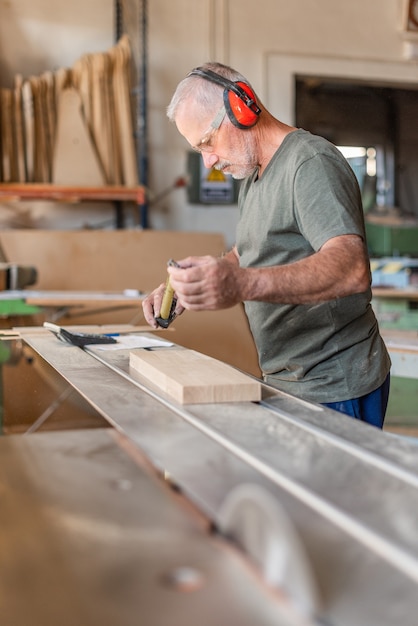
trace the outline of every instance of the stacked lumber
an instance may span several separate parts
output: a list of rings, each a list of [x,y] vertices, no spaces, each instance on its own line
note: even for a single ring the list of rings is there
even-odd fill
[[[0,89],[0,182],[47,183],[74,185],[119,185],[134,186],[138,184],[131,98],[132,58],[129,38],[125,35],[108,52],[87,54],[81,57],[72,68],[64,68],[26,79],[19,75],[15,77],[14,89]]]

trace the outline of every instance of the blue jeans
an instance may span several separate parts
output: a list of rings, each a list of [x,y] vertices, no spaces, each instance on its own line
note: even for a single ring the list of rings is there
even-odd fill
[[[356,399],[339,402],[323,403],[324,406],[346,414],[354,418],[368,423],[379,428],[383,427],[384,420],[388,402],[390,383],[390,373],[379,388],[372,392],[366,395]]]

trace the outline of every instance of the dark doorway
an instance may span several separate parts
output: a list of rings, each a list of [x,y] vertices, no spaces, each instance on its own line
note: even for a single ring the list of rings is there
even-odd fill
[[[411,215],[418,218],[418,90],[399,86],[372,84],[359,81],[355,82],[339,78],[304,76],[296,76],[295,120],[298,126],[325,137],[338,146],[360,147],[364,149],[363,163],[359,158],[352,163],[362,185],[366,211],[376,205],[380,207],[395,207],[403,215]],[[375,160],[375,173],[370,166],[372,156]]]

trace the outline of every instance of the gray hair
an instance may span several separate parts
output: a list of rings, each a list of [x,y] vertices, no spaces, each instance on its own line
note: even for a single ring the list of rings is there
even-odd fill
[[[223,87],[204,78],[196,75],[188,74],[178,85],[167,108],[167,115],[170,120],[174,122],[179,108],[182,104],[192,98],[195,103],[199,106],[203,117],[214,113],[215,110],[221,106],[223,99]],[[240,81],[244,82],[249,85],[248,80],[241,74],[232,68],[217,62],[208,62],[199,67],[203,70],[210,70],[233,82]]]

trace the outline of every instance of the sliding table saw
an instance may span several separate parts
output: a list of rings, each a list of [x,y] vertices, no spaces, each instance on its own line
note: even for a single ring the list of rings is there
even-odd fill
[[[413,441],[380,431],[315,404],[310,404],[264,385],[260,402],[233,402],[180,405],[129,368],[129,349],[105,350],[100,346],[76,347],[61,342],[43,328],[22,329],[21,336],[36,358],[45,360],[79,394],[107,420],[108,428],[8,436],[0,439],[2,550],[3,566],[0,570],[1,622],[10,626],[65,625],[223,626],[270,625],[283,626],[416,626],[418,607],[418,448]]]

